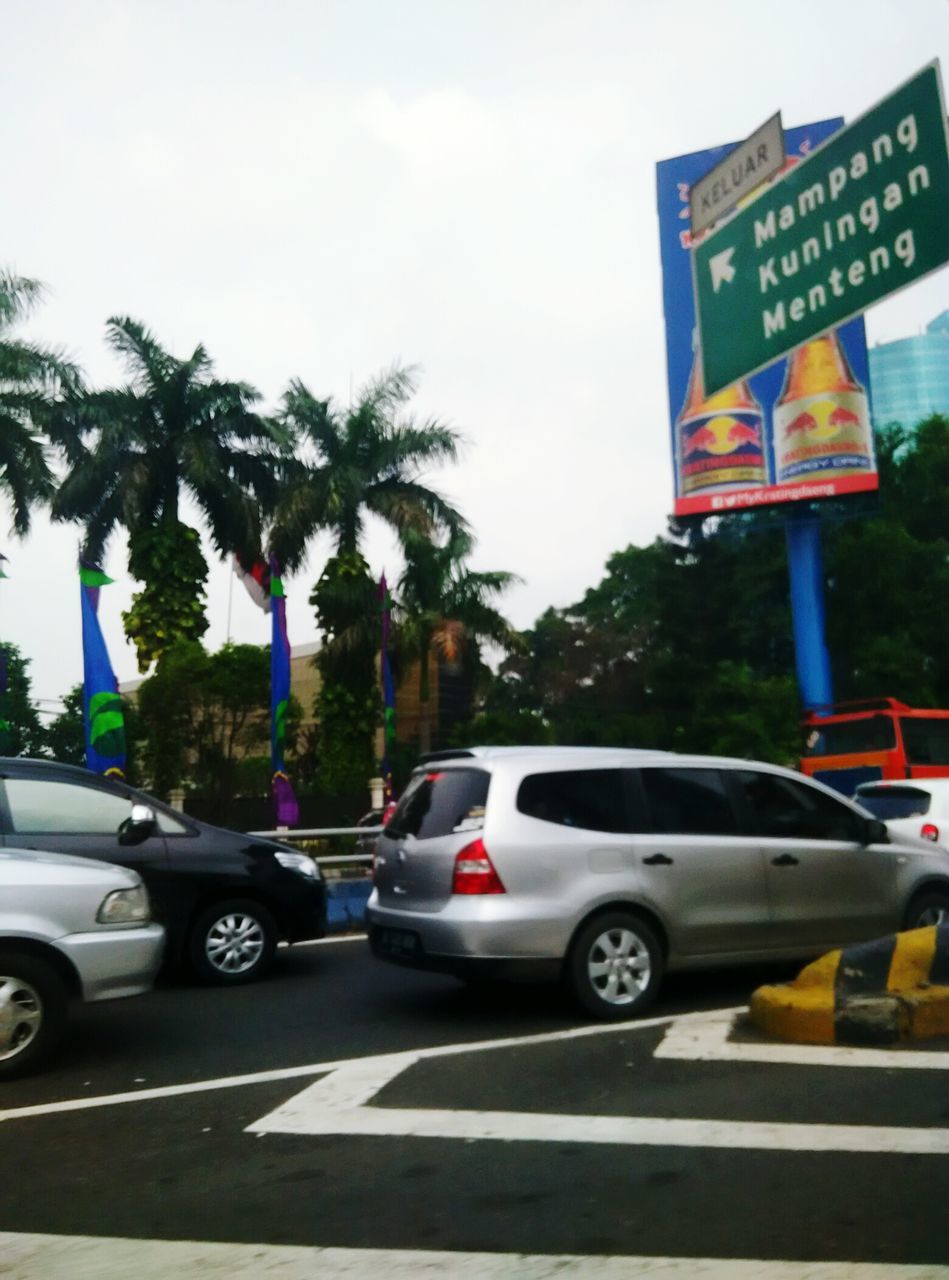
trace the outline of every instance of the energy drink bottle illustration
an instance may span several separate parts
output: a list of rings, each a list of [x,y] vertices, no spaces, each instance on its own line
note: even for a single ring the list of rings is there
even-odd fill
[[[836,331],[832,331],[793,350],[788,359],[783,387],[773,413],[773,424],[776,479],[778,483],[818,476],[828,479],[870,472],[876,468],[866,392],[853,374]]]
[[[710,396],[705,396],[700,354],[697,350],[693,362],[684,403],[676,422],[676,450],[678,494],[684,496],[749,488],[767,484],[767,464],[763,444],[763,417],[761,407],[752,394],[746,380],[737,382]]]

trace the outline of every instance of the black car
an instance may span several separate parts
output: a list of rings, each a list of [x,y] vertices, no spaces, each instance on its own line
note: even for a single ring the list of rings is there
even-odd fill
[[[187,965],[201,978],[223,984],[244,983],[257,977],[270,965],[278,940],[291,942],[321,937],[326,933],[326,888],[314,861],[278,842],[211,826],[179,812],[117,780],[105,778],[71,765],[16,758],[0,759],[0,829],[3,845],[84,856],[123,865],[139,872],[148,888],[156,918],[167,927],[166,956],[174,963]]]

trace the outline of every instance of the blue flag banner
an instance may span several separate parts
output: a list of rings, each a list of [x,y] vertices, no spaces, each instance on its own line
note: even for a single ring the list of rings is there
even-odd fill
[[[83,694],[87,769],[100,774],[124,776],[126,760],[126,744],[123,707],[98,617],[98,601],[100,588],[112,581],[94,564],[80,563],[83,656]]]
[[[299,806],[286,770],[285,759],[286,717],[290,694],[290,647],[287,630],[285,593],[276,561],[271,561],[270,594],[272,625],[271,658],[271,727],[272,793],[277,827],[290,827],[299,823]]]

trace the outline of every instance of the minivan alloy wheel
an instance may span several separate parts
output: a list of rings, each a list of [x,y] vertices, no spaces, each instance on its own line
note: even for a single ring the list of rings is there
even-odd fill
[[[587,970],[591,984],[606,1002],[621,1005],[632,1003],[648,986],[652,970],[648,951],[641,939],[629,929],[613,928],[602,933],[594,942],[588,953]]]
[[[632,911],[615,910],[594,917],[577,933],[565,967],[565,976],[582,1006],[595,1017],[607,1020],[619,1020],[639,1014],[654,999],[664,968],[663,951],[655,932],[648,922]]]

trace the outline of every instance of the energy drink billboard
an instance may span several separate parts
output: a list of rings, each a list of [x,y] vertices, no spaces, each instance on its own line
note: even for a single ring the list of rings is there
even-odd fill
[[[713,514],[794,501],[806,501],[877,489],[878,483],[868,399],[868,363],[863,318],[859,317],[797,348],[787,357],[710,396],[705,395],[697,338],[691,268],[689,187],[723,159],[734,143],[664,161],[656,165],[671,434],[675,472],[674,515]],[[836,118],[785,131],[787,165],[793,165],[843,125]]]

